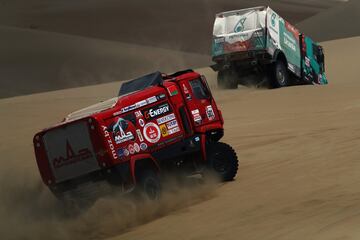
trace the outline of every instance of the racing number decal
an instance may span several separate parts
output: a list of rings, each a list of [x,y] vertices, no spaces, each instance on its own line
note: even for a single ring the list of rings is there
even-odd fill
[[[146,140],[151,143],[156,143],[160,140],[161,134],[160,129],[155,123],[151,122],[150,122],[145,125],[143,130],[143,134]]]

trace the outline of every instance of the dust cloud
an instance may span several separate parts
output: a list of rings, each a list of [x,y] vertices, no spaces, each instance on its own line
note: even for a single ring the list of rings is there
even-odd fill
[[[0,236],[5,239],[101,239],[121,234],[130,230],[140,225],[169,214],[175,211],[211,198],[216,195],[215,188],[218,182],[213,179],[201,184],[179,184],[174,181],[170,181],[165,184],[163,194],[159,202],[136,201],[132,198],[114,194],[105,198],[98,199],[92,207],[81,213],[69,215],[68,211],[64,207],[43,184],[36,176],[32,176],[25,172],[16,172],[8,171],[0,174],[0,188],[1,192],[0,201]]]

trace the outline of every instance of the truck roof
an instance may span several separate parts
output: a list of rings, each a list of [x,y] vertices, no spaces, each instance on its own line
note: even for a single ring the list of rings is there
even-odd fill
[[[100,112],[111,108],[115,106],[119,98],[120,97],[116,97],[109,99],[95,104],[81,109],[71,113],[67,115],[66,119],[65,117],[65,122],[74,120],[88,116],[89,116],[98,112]]]
[[[144,94],[143,90],[151,87],[155,87],[161,85],[164,81],[171,80],[179,80],[183,78],[182,76],[186,77],[186,74],[191,73],[199,75],[195,73],[190,69],[168,75],[160,72],[156,72],[145,75],[139,78],[134,79],[122,84],[119,92],[119,96],[106,100],[68,114],[63,123],[79,119],[90,116],[97,113],[102,112],[120,105],[124,106],[119,114],[126,112],[131,111],[136,108],[135,104],[141,105],[141,101],[147,100],[148,101],[152,101],[150,98],[154,93],[159,91],[157,87],[152,90],[149,89],[148,94]],[[124,108],[128,107],[128,109]]]
[[[266,9],[268,7],[264,6],[258,6],[256,7],[248,8],[236,10],[229,11],[217,13],[215,16],[217,17],[215,18],[221,17],[225,17],[233,15],[240,15],[249,11],[257,11],[257,10],[261,11]]]
[[[163,83],[164,79],[161,72],[157,71],[158,72],[151,73],[146,75],[139,78],[134,79],[130,81],[126,82],[122,84],[118,95],[120,96],[128,94],[132,92],[143,90],[148,87],[158,85]]]
[[[186,70],[177,72],[169,75],[157,71],[143,76],[129,81],[125,83],[123,83],[121,87],[118,95],[120,96],[128,94],[136,91],[140,91],[152,86],[160,85],[161,84],[166,80],[172,79],[184,74],[187,73],[193,72],[193,70],[189,69]]]

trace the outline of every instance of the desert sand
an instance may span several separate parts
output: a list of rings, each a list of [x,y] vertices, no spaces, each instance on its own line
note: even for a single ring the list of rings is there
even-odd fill
[[[355,52],[353,47],[360,43],[360,37],[325,42],[327,69],[330,84],[326,86],[299,86],[273,90],[241,88],[237,90],[217,90],[215,86],[215,74],[208,68],[198,70],[207,76],[225,119],[225,136],[223,140],[233,146],[239,155],[240,167],[236,180],[200,193],[192,192],[173,198],[163,206],[156,208],[167,210],[146,215],[147,223],[140,225],[139,219],[131,219],[124,210],[121,200],[95,205],[88,215],[73,219],[65,219],[59,216],[56,202],[40,181],[32,149],[32,136],[36,131],[59,121],[69,112],[116,95],[120,82],[63,90],[4,99],[0,101],[1,137],[0,144],[1,160],[0,231],[6,239],[28,238],[67,239],[77,238],[92,239],[110,238],[115,239],[358,239],[360,222],[360,193],[359,189],[360,153],[358,147],[360,143],[360,106],[358,90],[360,86],[355,65],[349,69],[360,53],[358,48]],[[16,232],[10,227],[19,226]]]
[[[1,78],[0,85],[0,98],[2,98],[74,87],[114,81],[121,79],[129,79],[161,68],[165,71],[173,71],[190,67],[197,67],[209,65],[211,61],[207,55],[183,52],[172,50],[111,41],[93,39],[63,34],[0,26],[0,74]]]
[[[91,12],[106,15],[110,7],[100,7],[95,0],[81,2],[76,10],[74,1],[68,5],[62,2],[35,1],[14,0],[1,2],[0,26],[1,74],[0,97],[9,97],[0,100],[0,162],[0,239],[173,239],[268,239],[281,240],[298,239],[335,240],[360,238],[360,124],[360,107],[358,67],[360,37],[345,38],[324,42],[326,70],[330,85],[322,86],[297,86],[271,90],[240,87],[236,90],[220,90],[216,88],[215,73],[208,68],[209,56],[203,54],[208,47],[207,28],[198,37],[204,40],[194,48],[189,47],[193,40],[181,38],[181,47],[174,40],[184,35],[169,35],[159,39],[157,35],[172,23],[181,23],[176,16],[160,7],[153,10],[152,14],[161,14],[148,23],[154,24],[166,16],[173,20],[154,29],[154,35],[149,35],[149,44],[135,38],[143,35],[126,30],[124,35],[135,37],[115,42],[117,34],[110,34],[111,26],[100,33],[86,28],[84,22],[92,17]],[[32,137],[38,131],[60,121],[68,113],[115,96],[122,81],[107,83],[102,82],[127,79],[154,70],[173,71],[184,67],[195,67],[206,76],[225,119],[225,137],[221,140],[232,145],[239,156],[240,168],[235,180],[225,184],[212,184],[168,193],[159,204],[138,207],[118,196],[98,201],[88,212],[78,216],[64,216],[60,205],[40,180],[32,147]],[[319,25],[306,20],[298,26],[318,34],[328,29],[331,18],[349,13],[348,19],[356,19],[359,11],[342,11],[338,1],[313,0],[305,1],[277,1],[274,6],[297,22],[321,12],[312,18],[326,19]],[[193,14],[205,4],[210,10],[201,13],[208,22],[214,12],[247,6],[267,1],[243,1],[239,4],[229,1],[214,1],[196,2]],[[330,39],[355,35],[350,29],[336,29]],[[90,22],[100,29],[105,22],[116,22],[113,14],[108,14],[109,19]],[[185,52],[192,49],[203,49],[195,53]],[[130,9],[139,9],[135,1]],[[194,27],[202,25],[199,21],[194,21]],[[99,37],[107,40],[92,39],[88,37]],[[75,18],[84,21],[75,24]],[[116,1],[106,0],[107,5]],[[72,21],[65,21],[64,16]]]
[[[357,26],[356,22],[360,15],[360,1],[350,1],[343,4],[339,5],[335,7],[319,13],[297,24],[297,27],[313,38],[317,41],[325,41],[333,39],[342,38],[346,38],[360,35],[360,27]]]

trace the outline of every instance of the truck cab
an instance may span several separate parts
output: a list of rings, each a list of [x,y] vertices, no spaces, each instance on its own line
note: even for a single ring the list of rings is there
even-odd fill
[[[315,42],[309,37],[304,34],[301,35],[302,43],[302,57],[303,55],[302,62],[302,76],[306,82],[320,84],[320,85],[327,84],[327,79],[325,73],[325,61],[324,52],[323,48],[319,44]]]

